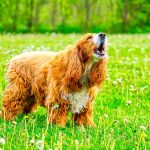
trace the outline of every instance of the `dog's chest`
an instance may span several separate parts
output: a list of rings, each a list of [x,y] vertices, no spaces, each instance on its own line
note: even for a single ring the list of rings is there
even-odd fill
[[[89,99],[88,96],[88,88],[87,87],[83,87],[81,91],[79,92],[70,93],[69,96],[70,107],[70,111],[73,113],[80,113],[85,106],[86,108],[86,105]]]
[[[80,113],[84,107],[86,107],[87,104],[90,99],[89,96],[89,88],[88,77],[92,67],[93,63],[90,63],[88,67],[86,68],[85,72],[80,80],[81,85],[82,83],[82,87],[80,91],[81,92],[77,92],[69,93],[70,111],[73,113]]]

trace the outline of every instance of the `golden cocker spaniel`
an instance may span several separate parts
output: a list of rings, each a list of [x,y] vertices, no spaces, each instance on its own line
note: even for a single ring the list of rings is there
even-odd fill
[[[57,53],[53,52],[31,52],[22,54],[15,57],[11,60],[8,70],[7,75],[8,81],[8,85],[4,93],[2,100],[2,117],[6,120],[11,120],[19,114],[24,113],[28,113],[33,111],[40,105],[46,107],[48,111],[48,115],[49,123],[55,122],[59,126],[65,127],[69,110],[72,114],[72,117],[75,122],[80,125],[87,125],[92,126],[94,125],[93,118],[93,108],[92,104],[93,100],[97,93],[97,89],[101,86],[106,77],[107,56],[106,47],[106,38],[104,33],[94,34],[89,34],[84,35],[81,39],[71,46],[67,47],[66,50]]]

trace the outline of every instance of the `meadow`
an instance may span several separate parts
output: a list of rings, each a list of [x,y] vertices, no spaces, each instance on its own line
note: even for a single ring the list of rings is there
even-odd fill
[[[94,120],[96,124],[96,128],[85,127],[81,127],[73,124],[69,114],[69,119],[66,128],[57,127],[56,125],[47,125],[46,110],[40,106],[37,111],[38,112],[26,115],[20,115],[12,122],[4,121],[0,118],[0,149],[9,150],[36,150],[40,149],[51,150],[106,150],[146,150],[150,149],[150,73],[150,34],[130,35],[123,35],[119,34],[117,35],[108,35],[109,47],[108,52],[109,56],[108,73],[107,78],[95,100],[94,105]],[[30,51],[45,51],[43,50],[58,51],[63,50],[67,45],[71,44],[81,36],[80,34],[70,34],[66,35],[53,33],[51,34],[16,34],[1,34],[0,37],[0,109],[2,105],[1,99],[3,91],[7,85],[7,81],[5,77],[5,74],[7,70],[7,64],[12,57],[23,52]]]

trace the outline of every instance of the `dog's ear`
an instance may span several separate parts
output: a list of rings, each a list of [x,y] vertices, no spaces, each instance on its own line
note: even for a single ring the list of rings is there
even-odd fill
[[[74,82],[74,84],[78,82],[82,74],[82,60],[81,62],[82,58],[81,49],[80,50],[79,46],[75,46],[75,48],[73,48],[70,54],[68,64],[67,71],[65,75],[65,79],[68,84],[73,84]]]
[[[102,84],[106,77],[106,71],[107,67],[106,69],[107,59],[103,59],[105,60],[101,60],[94,64],[94,66],[93,66],[89,76],[90,82],[91,85],[95,84],[100,85]]]

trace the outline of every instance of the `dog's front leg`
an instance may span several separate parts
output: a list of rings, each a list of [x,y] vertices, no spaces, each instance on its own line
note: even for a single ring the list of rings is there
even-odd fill
[[[90,101],[90,103],[89,101],[86,107],[87,108],[82,109],[84,110],[78,114],[79,113],[74,114],[73,117],[74,122],[78,124],[79,125],[87,125],[93,127],[95,126],[93,119],[93,110],[92,101]]]
[[[59,110],[58,108],[58,113],[56,117],[56,123],[58,126],[65,127],[67,122],[68,114],[68,105],[63,104],[65,105],[60,105]]]
[[[67,122],[68,112],[68,105],[63,103],[60,104],[58,103],[54,104],[52,104],[54,105],[48,108],[49,109],[48,114],[49,119],[49,123],[51,123],[55,122],[58,126],[65,127]]]

